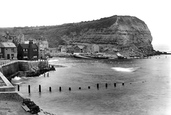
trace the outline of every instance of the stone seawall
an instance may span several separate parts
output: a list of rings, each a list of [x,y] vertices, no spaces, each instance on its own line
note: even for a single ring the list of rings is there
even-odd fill
[[[15,74],[19,71],[19,63],[15,61],[15,62],[10,63],[3,66],[2,66],[0,70],[7,79],[11,79],[11,76]]]
[[[28,72],[26,73],[30,72],[35,73],[40,70],[42,70],[49,67],[49,65],[47,61],[16,61],[12,62],[2,66],[1,68],[0,66],[0,70],[3,74],[8,80],[12,80],[10,79],[17,75],[21,73],[19,72],[25,72],[23,73]]]

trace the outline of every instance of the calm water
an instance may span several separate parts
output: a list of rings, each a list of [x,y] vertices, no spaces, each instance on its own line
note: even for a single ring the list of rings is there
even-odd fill
[[[153,57],[150,59],[144,59],[122,60],[118,61],[110,60],[85,60],[81,59],[59,58],[53,58],[48,62],[55,65],[62,65],[66,67],[57,67],[56,70],[49,73],[49,77],[42,75],[38,77],[34,78],[24,78],[20,81],[22,82],[21,87],[19,92],[23,95],[30,98],[44,110],[58,115],[75,115],[79,114],[92,115],[96,114],[103,115],[162,115],[170,115],[171,101],[171,78],[170,74],[171,68],[171,56],[166,56],[161,56]],[[31,93],[29,96],[27,87],[29,83],[31,86]],[[39,83],[42,87],[42,92],[38,94],[38,87]],[[52,87],[52,92],[49,92],[49,87]],[[59,87],[62,87],[62,92],[59,92]],[[99,83],[99,89],[97,89],[96,84]],[[116,87],[114,87],[114,83],[117,83]],[[67,90],[71,86],[71,91]],[[106,82],[109,86],[105,87]],[[121,84],[124,82],[124,85]],[[90,89],[87,87],[90,86]],[[81,87],[81,90],[78,88]]]

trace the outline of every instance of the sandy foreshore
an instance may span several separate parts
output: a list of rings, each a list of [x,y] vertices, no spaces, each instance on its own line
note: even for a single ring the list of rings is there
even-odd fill
[[[0,98],[0,115],[32,115],[30,113],[25,111],[21,106],[22,105],[21,102],[15,101],[13,101],[9,100],[11,101],[5,100],[1,100]]]
[[[2,93],[1,91],[0,96],[0,115],[32,115],[28,112],[27,112],[21,107],[22,103],[22,99],[23,99],[18,93],[14,91],[15,92],[8,92]]]

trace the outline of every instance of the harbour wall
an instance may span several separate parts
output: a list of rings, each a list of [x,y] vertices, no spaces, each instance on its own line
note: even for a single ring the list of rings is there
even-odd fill
[[[28,72],[33,72],[31,73],[36,72],[39,70],[41,70],[45,68],[48,68],[49,66],[48,62],[44,60],[42,61],[23,61],[17,60],[19,61],[14,61],[10,63],[8,63],[0,67],[0,73],[1,71],[3,75],[9,80],[19,74],[24,73],[24,74]]]

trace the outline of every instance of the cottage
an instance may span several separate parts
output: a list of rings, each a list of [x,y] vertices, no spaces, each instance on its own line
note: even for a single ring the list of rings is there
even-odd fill
[[[18,52],[17,58],[20,60],[31,60],[38,59],[38,46],[36,44],[35,45],[31,39],[29,42],[29,44],[19,44],[17,48]]]
[[[86,50],[86,46],[84,45],[75,45],[73,49],[73,52],[76,53],[86,53],[87,51]]]
[[[94,53],[98,53],[100,50],[99,46],[95,44],[86,44],[83,49],[83,52]]]
[[[55,55],[58,53],[58,48],[49,48],[49,52],[50,56],[54,56]]]
[[[10,42],[1,42],[0,45],[0,58],[3,59],[15,59],[17,56],[17,48],[14,43]]]
[[[66,53],[67,51],[67,46],[64,46],[64,45],[60,47],[60,51],[63,53]]]
[[[99,46],[95,44],[91,44],[93,45],[90,45],[91,51],[91,53],[98,53],[99,51]]]
[[[44,51],[46,50],[40,47],[39,48],[39,58],[42,59],[46,58],[45,54],[46,52]]]
[[[40,40],[36,42],[38,43],[37,44],[39,48],[39,58],[46,58],[47,53],[48,55],[49,48],[49,44],[47,40],[42,40],[44,41]]]

